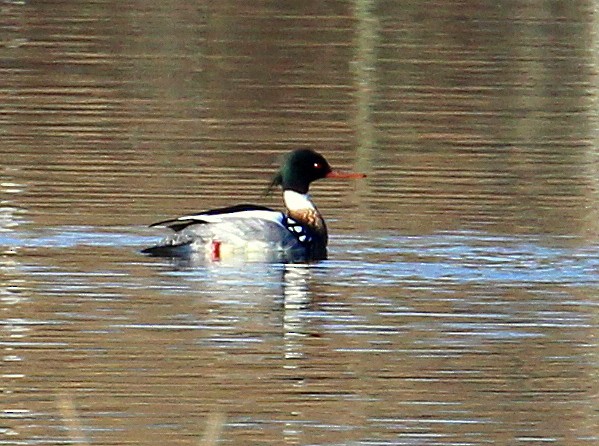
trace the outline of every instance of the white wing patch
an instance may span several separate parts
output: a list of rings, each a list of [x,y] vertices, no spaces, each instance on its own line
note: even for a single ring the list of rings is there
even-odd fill
[[[307,244],[312,242],[312,235],[308,228],[302,225],[291,217],[287,216],[283,218],[282,223],[291,234],[302,244]]]

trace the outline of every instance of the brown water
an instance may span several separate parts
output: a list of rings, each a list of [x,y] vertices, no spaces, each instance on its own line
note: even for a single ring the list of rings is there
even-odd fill
[[[0,295],[1,349],[0,444],[195,445],[199,444],[372,445],[597,444],[599,440],[599,295],[597,15],[595,3],[583,1],[427,2],[270,2],[224,1],[66,2],[4,1],[0,6]],[[365,171],[369,178],[349,183],[320,182],[311,191],[332,232],[329,260],[313,265],[221,264],[197,266],[144,257],[138,252],[162,236],[146,224],[189,212],[246,201],[280,207],[279,196],[261,196],[280,155],[297,146],[321,150],[334,166]]]

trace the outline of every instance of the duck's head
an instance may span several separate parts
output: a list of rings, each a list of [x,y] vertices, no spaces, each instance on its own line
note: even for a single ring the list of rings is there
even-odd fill
[[[323,178],[362,178],[366,175],[359,173],[353,173],[339,172],[332,169],[326,159],[318,153],[309,149],[298,149],[288,154],[284,160],[279,171],[275,176],[268,190],[280,185],[283,190],[291,190],[303,194],[308,192],[310,183]]]

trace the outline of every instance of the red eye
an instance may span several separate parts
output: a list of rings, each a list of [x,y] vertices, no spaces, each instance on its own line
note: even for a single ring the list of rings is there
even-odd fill
[[[322,168],[322,165],[320,163],[316,162],[313,165],[314,168],[318,170]]]

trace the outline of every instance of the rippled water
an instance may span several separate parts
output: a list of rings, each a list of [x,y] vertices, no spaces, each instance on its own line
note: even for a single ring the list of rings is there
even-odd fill
[[[0,444],[201,444],[380,445],[595,444],[599,441],[598,366],[599,288],[597,158],[596,6],[591,2],[280,2],[137,2],[130,5],[104,0],[93,2],[4,2],[0,7],[0,329],[1,365]],[[262,195],[280,155],[295,147],[311,147],[325,154],[333,166],[365,171],[369,178],[352,182],[319,182],[311,190],[332,234],[328,261],[305,265],[222,262],[204,264],[144,257],[138,251],[160,239],[162,232],[146,226],[157,220],[237,202],[254,202],[280,208],[280,197]]]

